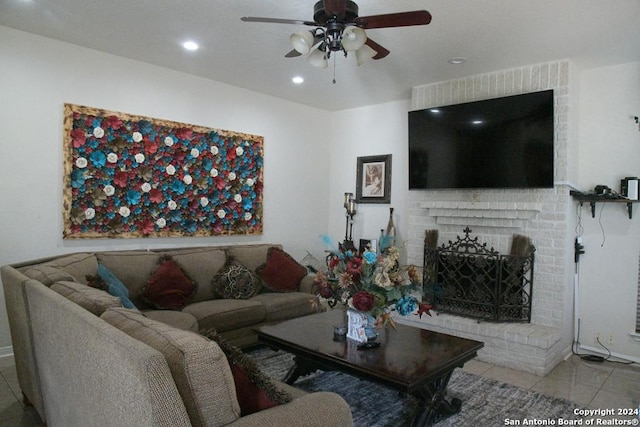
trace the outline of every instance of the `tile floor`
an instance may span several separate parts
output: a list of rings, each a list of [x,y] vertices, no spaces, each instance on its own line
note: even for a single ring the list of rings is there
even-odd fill
[[[586,362],[574,355],[566,361],[558,365],[551,373],[544,377],[496,366],[475,360],[468,362],[463,369],[472,373],[546,394],[566,399],[576,403],[576,408],[590,409],[625,408],[638,408],[640,404],[640,365],[626,365],[610,362]],[[44,426],[33,408],[25,408],[22,403],[21,391],[18,384],[13,357],[0,358],[0,427],[29,426]]]

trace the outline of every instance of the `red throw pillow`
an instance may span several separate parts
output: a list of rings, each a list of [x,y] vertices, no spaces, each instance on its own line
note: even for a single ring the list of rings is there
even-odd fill
[[[251,381],[247,372],[244,368],[231,362],[230,364],[231,370],[233,375],[236,391],[237,398],[241,409],[241,416],[245,416],[266,409],[279,405],[279,403],[269,398],[266,391],[255,384]]]
[[[289,403],[292,399],[289,393],[277,387],[268,376],[263,373],[255,362],[248,357],[237,347],[231,345],[213,329],[200,331],[201,334],[217,343],[225,354],[229,363],[234,380],[236,391],[236,395],[241,411],[241,417],[282,404]]]
[[[300,282],[307,274],[307,270],[288,254],[279,248],[272,247],[269,248],[266,262],[256,269],[256,273],[262,278],[267,288],[273,291],[282,292],[298,291]]]
[[[189,299],[194,295],[197,290],[197,285],[186,275],[175,261],[169,257],[164,257],[160,259],[160,264],[156,270],[148,280],[142,291],[143,298],[154,307],[158,309],[166,309],[179,310],[183,308],[187,305]]]

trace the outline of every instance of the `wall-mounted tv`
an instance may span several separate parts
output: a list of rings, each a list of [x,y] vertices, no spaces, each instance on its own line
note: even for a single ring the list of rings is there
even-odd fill
[[[471,189],[494,188],[552,188],[554,183],[554,101],[553,90],[544,91],[412,111],[408,112],[409,142],[409,189]]]

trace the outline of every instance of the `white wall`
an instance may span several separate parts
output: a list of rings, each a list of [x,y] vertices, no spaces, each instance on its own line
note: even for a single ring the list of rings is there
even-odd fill
[[[625,204],[596,204],[596,217],[592,219],[590,206],[586,203],[580,210],[584,229],[583,240],[586,253],[581,257],[579,278],[580,292],[581,345],[607,352],[594,341],[596,334],[600,334],[600,341],[614,353],[631,356],[640,362],[640,341],[634,340],[629,334],[634,332],[638,283],[638,263],[640,251],[640,204],[633,204],[634,214],[633,220],[628,218]],[[632,117],[640,115],[640,63],[627,64],[582,71],[580,78],[580,97],[579,135],[580,145],[579,186],[582,191],[589,191],[599,184],[604,184],[616,191],[620,191],[620,179],[627,176],[640,176],[640,129]]]
[[[407,113],[410,100],[406,100],[341,111],[333,114],[332,118],[334,137],[331,143],[330,165],[329,229],[332,237],[338,241],[342,241],[345,234],[345,210],[342,205],[345,192],[356,192],[356,177],[357,157],[392,154],[391,204],[358,204],[352,236],[356,243],[361,239],[379,239],[380,230],[386,228],[389,219],[390,207],[394,207],[394,222],[397,232],[397,244],[401,245],[406,238],[406,201],[408,184]]]
[[[0,265],[66,252],[172,246],[260,242],[278,242],[297,259],[302,259],[307,249],[323,253],[317,235],[327,232],[329,183],[328,178],[329,151],[324,124],[329,122],[329,113],[185,74],[24,33],[0,26],[0,174]],[[63,106],[65,102],[264,136],[264,235],[246,236],[202,238],[62,240],[62,130]],[[4,301],[0,302],[0,356],[11,344]]]

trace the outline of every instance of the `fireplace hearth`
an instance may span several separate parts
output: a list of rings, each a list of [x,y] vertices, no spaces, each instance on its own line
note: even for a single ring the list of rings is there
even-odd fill
[[[531,322],[532,292],[535,248],[528,237],[515,234],[509,255],[501,254],[497,251],[478,241],[478,237],[471,237],[471,228],[465,227],[463,237],[457,236],[457,240],[436,247],[432,231],[431,237],[425,239],[424,258],[424,291],[426,300],[430,301],[439,313],[448,313],[481,320],[499,322]]]

